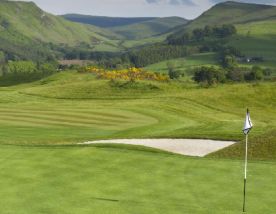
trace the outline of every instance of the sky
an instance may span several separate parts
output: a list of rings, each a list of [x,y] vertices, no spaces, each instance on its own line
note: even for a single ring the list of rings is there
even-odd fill
[[[31,0],[34,2],[40,7],[44,10],[51,13],[59,15],[69,13],[75,13],[91,15],[109,16],[118,17],[158,17],[177,16],[184,17],[190,19],[196,18],[198,16],[203,12],[211,7],[217,3],[226,1],[224,0]],[[276,5],[276,0],[236,0],[240,2],[255,3]]]

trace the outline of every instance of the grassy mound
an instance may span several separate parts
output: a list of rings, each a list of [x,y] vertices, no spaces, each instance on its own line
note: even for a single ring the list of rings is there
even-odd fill
[[[162,83],[146,81],[142,81],[134,82],[118,80],[113,81],[111,80],[105,80],[97,79],[95,75],[89,74],[67,73],[62,73],[53,76],[49,78],[45,79],[30,87],[24,90],[19,91],[24,94],[39,96],[51,98],[70,99],[110,99],[114,98],[123,99],[131,99],[148,96],[161,92],[159,87]]]
[[[261,160],[275,160],[276,156],[276,134],[275,129],[273,129],[260,136],[253,138],[249,137],[249,140],[248,155],[250,159]],[[243,159],[244,157],[245,145],[245,141],[242,141],[242,142],[229,147],[222,150],[209,155],[209,157],[222,158],[236,158]]]

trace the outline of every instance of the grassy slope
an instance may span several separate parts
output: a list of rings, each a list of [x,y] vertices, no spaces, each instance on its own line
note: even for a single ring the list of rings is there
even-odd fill
[[[1,214],[15,213],[20,214],[54,213],[65,214],[86,214],[90,213],[101,214],[149,214],[178,214],[182,213],[209,214],[207,213],[218,214],[224,213],[233,214],[241,213],[242,203],[242,183],[243,161],[230,161],[189,158],[161,153],[155,153],[144,151],[137,151],[129,147],[114,148],[110,147],[40,147],[0,146],[0,159],[1,163],[0,180],[0,210]],[[249,214],[272,213],[276,210],[275,196],[275,181],[276,177],[275,162],[249,162],[247,209]]]
[[[257,4],[252,4],[233,2],[227,2],[223,3],[220,3],[204,13],[196,19],[189,23],[186,27],[187,29],[202,28],[208,25],[234,24],[241,24],[251,22],[266,20],[270,19],[275,18],[276,11],[276,7],[272,6],[263,5]]]
[[[18,39],[18,37],[23,36],[33,41],[40,41],[48,43],[51,42],[55,44],[59,44],[62,43],[70,45],[75,45],[81,42],[91,43],[95,45],[100,44],[99,46],[103,44],[108,44],[112,43],[111,39],[117,36],[110,31],[94,27],[70,22],[62,18],[46,13],[37,7],[34,3],[18,2],[14,2],[0,1],[1,20],[8,23],[8,27],[1,26],[2,33],[2,37],[10,40],[14,39]],[[101,41],[101,43],[97,42]]]
[[[72,143],[95,139],[112,138],[166,137],[187,138],[206,138],[236,140],[244,139],[241,132],[244,116],[244,111],[247,106],[252,110],[252,119],[256,125],[251,137],[265,136],[266,132],[275,130],[275,111],[276,97],[275,83],[225,85],[207,89],[201,89],[191,84],[143,82],[139,82],[134,85],[121,84],[121,86],[115,86],[104,80],[96,80],[92,75],[69,73],[62,73],[34,84],[29,84],[1,89],[0,103],[0,130],[2,134],[0,141],[4,143],[29,144],[55,144]],[[276,143],[274,138],[273,145]]]
[[[276,64],[276,48],[274,44],[275,43],[276,33],[275,27],[276,23],[276,19],[270,19],[272,20],[261,21],[244,24],[237,25],[238,32],[238,36],[233,39],[234,40],[229,41],[229,44],[238,48],[244,53],[248,56],[256,56],[263,57],[266,61],[260,64],[267,66],[275,68]],[[275,13],[276,15],[276,10]]]

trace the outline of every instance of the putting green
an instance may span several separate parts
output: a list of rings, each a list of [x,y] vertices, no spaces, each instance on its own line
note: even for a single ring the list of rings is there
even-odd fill
[[[65,214],[104,214],[130,214],[168,214],[192,213],[207,214],[219,214],[223,213],[232,214],[241,213],[243,188],[243,161],[238,161],[191,158],[152,151],[147,151],[127,146],[121,147],[90,147],[62,146],[58,147],[48,146],[35,147],[21,146],[0,146],[0,214],[7,214],[13,213],[20,214],[50,214],[54,213]],[[248,191],[248,202],[247,206],[249,214],[272,213],[276,210],[276,188],[275,184],[276,174],[276,162],[249,162]]]

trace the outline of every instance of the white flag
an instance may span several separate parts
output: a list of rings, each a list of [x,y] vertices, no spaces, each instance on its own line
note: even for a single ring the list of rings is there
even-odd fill
[[[246,136],[250,131],[253,126],[252,122],[251,122],[249,110],[247,110],[246,117],[243,130],[243,131]]]

